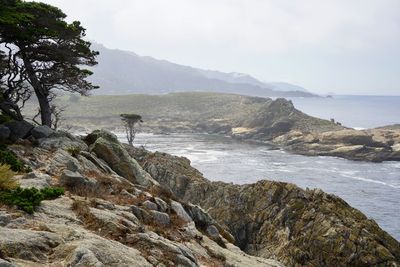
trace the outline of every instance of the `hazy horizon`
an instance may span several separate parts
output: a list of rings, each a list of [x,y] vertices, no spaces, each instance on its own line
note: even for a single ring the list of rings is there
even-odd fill
[[[312,0],[306,2],[237,0],[233,1],[222,0],[210,1],[173,0],[165,2],[159,0],[139,1],[116,0],[111,2],[90,0],[78,1],[45,0],[44,2],[60,7],[68,16],[68,20],[79,20],[87,30],[87,38],[102,44],[109,48],[131,51],[143,56],[149,56],[179,64],[200,68],[220,71],[246,73],[264,82],[286,82],[301,86],[312,92],[319,94],[333,93],[343,95],[400,95],[400,26],[400,1],[393,0],[373,1],[322,1]]]

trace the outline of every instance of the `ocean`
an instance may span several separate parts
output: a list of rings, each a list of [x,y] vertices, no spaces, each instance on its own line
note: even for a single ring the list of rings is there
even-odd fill
[[[395,124],[400,124],[400,96],[363,96],[341,95],[335,95],[331,98],[291,98],[292,101],[295,107],[305,113],[319,118],[328,119],[328,120],[332,118],[341,123],[345,126],[359,129],[372,128]]]

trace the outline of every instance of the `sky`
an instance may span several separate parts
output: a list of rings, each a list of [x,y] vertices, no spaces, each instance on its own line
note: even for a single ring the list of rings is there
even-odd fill
[[[68,21],[79,20],[87,30],[87,38],[109,47],[132,51],[142,56],[150,56],[180,64],[207,69],[250,74],[260,80],[268,82],[279,81],[296,84],[316,93],[391,95],[400,95],[400,0],[167,0],[46,0],[42,1],[60,7],[68,16]]]

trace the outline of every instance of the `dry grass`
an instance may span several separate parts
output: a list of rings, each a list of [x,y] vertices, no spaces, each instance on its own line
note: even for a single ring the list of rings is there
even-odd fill
[[[152,186],[149,191],[150,194],[158,197],[165,200],[165,199],[169,199],[173,200],[178,201],[178,199],[175,195],[170,189],[163,186]]]
[[[109,193],[109,189],[100,184],[86,185],[88,184],[81,184],[67,189],[73,194],[87,198],[100,198],[105,199],[105,198]]]
[[[11,167],[7,165],[0,165],[0,190],[6,190],[13,189],[17,187],[18,187],[18,183],[14,178],[14,176],[17,174],[9,168]]]

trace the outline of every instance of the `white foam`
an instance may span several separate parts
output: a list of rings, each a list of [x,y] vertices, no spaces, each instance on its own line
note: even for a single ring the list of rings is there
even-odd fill
[[[391,184],[381,181],[370,179],[362,177],[349,175],[343,174],[343,176],[356,180],[358,180],[371,183],[379,184],[391,187],[396,189],[400,189],[400,187],[399,185],[395,185]]]

